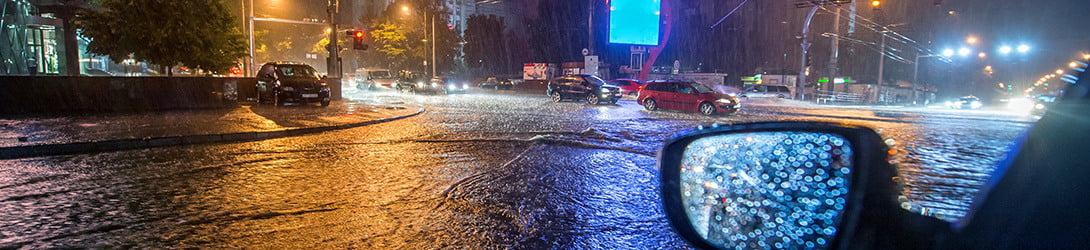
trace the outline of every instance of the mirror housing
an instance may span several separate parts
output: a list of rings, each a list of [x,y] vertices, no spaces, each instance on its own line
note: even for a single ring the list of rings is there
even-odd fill
[[[782,132],[793,133],[818,133],[838,136],[846,141],[851,150],[850,164],[845,165],[851,173],[847,178],[847,194],[843,196],[843,206],[832,225],[835,229],[829,240],[822,240],[824,246],[833,249],[851,247],[916,247],[936,244],[934,238],[927,237],[950,230],[947,223],[902,209],[897,198],[901,189],[894,179],[896,172],[888,163],[888,146],[872,129],[856,126],[816,122],[772,122],[746,124],[702,127],[697,130],[677,137],[667,142],[659,156],[659,165],[661,177],[661,194],[664,211],[675,230],[685,239],[698,248],[724,248],[705,238],[691,220],[685,206],[685,197],[683,192],[682,167],[686,149],[697,140],[716,136]],[[747,217],[753,213],[722,213],[728,217]],[[806,245],[788,245],[781,248],[800,248]],[[765,209],[767,205],[756,204],[757,208]],[[734,218],[722,218],[726,221]]]

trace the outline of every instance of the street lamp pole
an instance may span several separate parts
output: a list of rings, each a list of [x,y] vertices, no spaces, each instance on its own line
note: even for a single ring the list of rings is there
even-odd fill
[[[330,40],[329,47],[329,59],[327,65],[327,75],[334,78],[341,78],[341,71],[339,53],[339,48],[337,38],[336,14],[339,4],[339,0],[328,0],[329,26],[330,26],[329,39]]]
[[[431,43],[431,50],[432,72],[431,72],[433,77],[436,76],[436,46],[437,38],[435,35],[436,17],[432,16],[431,17]]]
[[[809,12],[805,21],[802,31],[801,56],[801,64],[798,78],[796,83],[795,92],[795,99],[800,100],[804,100],[804,91],[806,80],[806,71],[807,65],[806,61],[808,50],[811,44],[808,39],[808,37],[810,22],[816,12],[820,7],[815,4]]]
[[[884,67],[884,61],[886,49],[886,34],[885,36],[886,30],[879,33],[881,34],[880,55],[878,69],[878,75],[877,83],[880,87],[883,81]]]
[[[254,73],[254,55],[255,57],[254,48],[254,20],[253,13],[254,11],[253,0],[250,0],[248,6],[244,6],[244,9],[247,9],[247,21],[248,45],[249,43],[248,50],[247,69],[246,75],[248,76]]]

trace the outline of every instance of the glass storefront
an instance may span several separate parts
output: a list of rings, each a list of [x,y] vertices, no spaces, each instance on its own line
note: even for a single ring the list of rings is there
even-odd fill
[[[61,62],[63,56],[59,53],[61,46],[59,30],[55,24],[59,22],[49,14],[41,14],[36,6],[26,0],[0,0],[0,53],[0,75],[19,75],[42,74],[55,75],[61,73]]]

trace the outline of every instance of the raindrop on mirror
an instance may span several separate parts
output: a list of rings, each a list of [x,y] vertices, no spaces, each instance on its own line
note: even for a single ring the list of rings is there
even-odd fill
[[[680,168],[682,201],[691,224],[704,239],[722,248],[824,248],[834,237],[847,199],[853,151],[848,140],[838,135],[806,132],[757,132],[713,136],[697,139],[685,148]]]

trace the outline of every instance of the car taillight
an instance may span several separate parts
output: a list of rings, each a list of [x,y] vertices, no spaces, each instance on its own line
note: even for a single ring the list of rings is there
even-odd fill
[[[643,85],[642,85],[637,88],[641,90],[644,89],[645,86]]]

